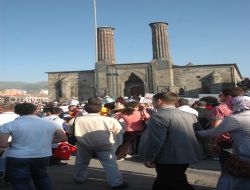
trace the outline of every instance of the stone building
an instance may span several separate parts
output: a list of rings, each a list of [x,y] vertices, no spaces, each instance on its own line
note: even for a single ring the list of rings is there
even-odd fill
[[[152,40],[153,58],[151,62],[141,63],[116,64],[114,42],[114,28],[110,27],[99,27],[97,30],[97,38],[98,60],[95,66],[95,70],[75,71],[53,72],[48,72],[49,100],[63,101],[75,97],[82,101],[94,95],[103,96],[107,95],[116,97],[123,96],[134,96],[143,95],[146,93],[155,93],[165,91],[173,91],[182,96],[191,97],[198,97],[198,94],[219,93],[222,87],[234,86],[243,79],[236,64],[221,64],[199,65],[194,65],[190,63],[184,66],[174,65],[169,52],[168,33],[168,24],[163,22],[156,22],[150,24],[152,32]]]

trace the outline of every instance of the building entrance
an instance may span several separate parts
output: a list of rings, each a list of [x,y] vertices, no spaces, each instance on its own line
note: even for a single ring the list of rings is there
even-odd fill
[[[144,82],[136,75],[133,72],[129,77],[127,81],[125,83],[124,95],[129,97],[134,96],[132,97],[144,96],[145,92],[144,86]]]

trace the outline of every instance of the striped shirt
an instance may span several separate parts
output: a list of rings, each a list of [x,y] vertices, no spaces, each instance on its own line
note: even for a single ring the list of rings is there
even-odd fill
[[[210,119],[215,120],[222,120],[227,116],[231,115],[232,113],[232,111],[226,103],[221,103],[219,106],[215,107],[211,114],[207,117]]]
[[[232,111],[226,103],[222,103],[218,106],[216,106],[212,112],[208,117],[210,120],[224,120],[224,118],[232,114]],[[214,143],[217,144],[221,143],[222,142],[231,142],[229,133],[223,133],[225,134],[218,135],[218,136],[214,138]]]

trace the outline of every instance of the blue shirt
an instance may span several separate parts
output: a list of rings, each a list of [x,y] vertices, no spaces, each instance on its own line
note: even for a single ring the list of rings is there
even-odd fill
[[[22,158],[32,158],[47,157],[52,155],[51,148],[51,144],[56,130],[61,128],[51,121],[42,119],[37,116],[33,115],[24,115],[26,116],[21,116],[17,118],[13,121],[5,124],[0,127],[0,133],[10,134],[12,138],[11,148],[10,146],[6,155],[7,157]]]

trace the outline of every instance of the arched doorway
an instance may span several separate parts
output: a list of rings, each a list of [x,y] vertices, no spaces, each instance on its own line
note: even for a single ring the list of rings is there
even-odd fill
[[[135,97],[144,96],[145,91],[144,87],[144,83],[138,76],[133,73],[132,72],[128,79],[125,83],[124,95],[129,97],[131,96]]]

